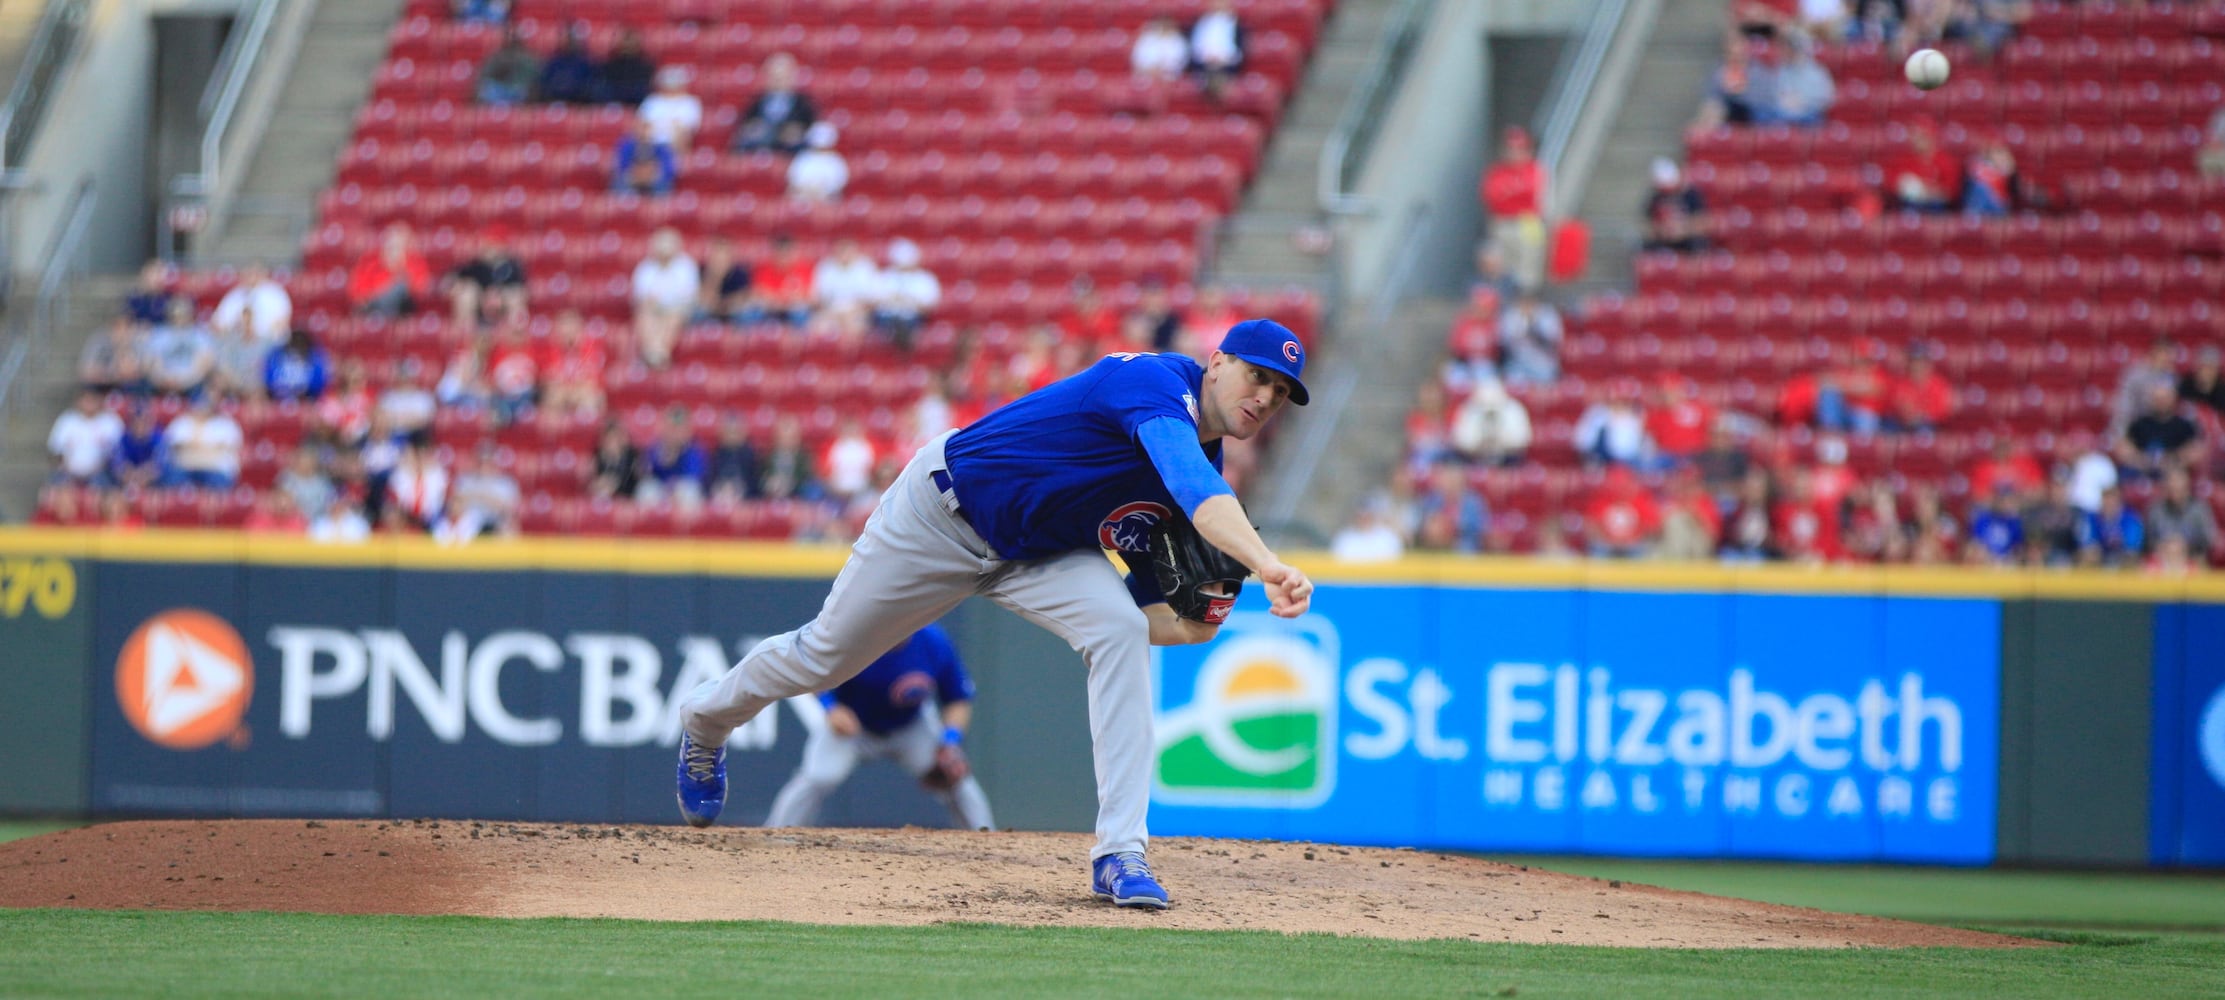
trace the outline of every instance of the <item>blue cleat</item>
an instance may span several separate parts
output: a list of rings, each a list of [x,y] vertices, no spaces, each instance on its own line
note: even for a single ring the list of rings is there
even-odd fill
[[[727,787],[724,746],[707,747],[697,744],[690,735],[683,734],[677,769],[677,798],[682,815],[691,826],[706,827],[714,823],[722,810]]]
[[[1109,901],[1121,907],[1164,909],[1169,905],[1168,895],[1155,879],[1141,852],[1123,852],[1096,858],[1093,863],[1093,893],[1098,899]]]

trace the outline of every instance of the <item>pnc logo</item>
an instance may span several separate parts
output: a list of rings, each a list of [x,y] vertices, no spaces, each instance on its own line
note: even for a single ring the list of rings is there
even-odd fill
[[[198,609],[182,608],[162,612],[142,623],[126,640],[116,666],[116,693],[120,707],[129,723],[151,742],[175,750],[200,749],[236,734],[250,702],[253,684],[252,662],[242,637],[222,619]]]
[[[1155,784],[1159,798],[1173,803],[1249,807],[1309,808],[1326,800],[1333,789],[1339,696],[1335,678],[1333,637],[1272,624],[1263,614],[1249,613],[1230,616],[1237,633],[1211,645],[1196,673],[1187,704],[1162,707],[1155,722],[1157,749]],[[1180,685],[1162,684],[1162,690],[1180,690]]]

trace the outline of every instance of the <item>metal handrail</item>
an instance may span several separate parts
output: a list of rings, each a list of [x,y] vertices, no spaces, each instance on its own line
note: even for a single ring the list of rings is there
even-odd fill
[[[26,50],[25,58],[0,111],[0,172],[14,169],[25,158],[29,142],[44,115],[54,82],[76,51],[89,15],[91,0],[50,0],[40,17]]]
[[[42,347],[52,335],[58,309],[69,281],[83,268],[79,251],[97,204],[96,176],[87,173],[76,186],[64,220],[47,247],[35,302],[29,310],[18,310],[10,325],[11,342],[4,358],[0,358],[0,431],[4,431],[16,382],[33,349]]]
[[[1349,193],[1369,155],[1376,130],[1381,124],[1383,105],[1397,92],[1397,83],[1436,5],[1436,0],[1404,0],[1391,16],[1383,38],[1358,84],[1350,94],[1335,126],[1324,141],[1317,174],[1317,200],[1323,213],[1333,215],[1363,214],[1373,210],[1372,201]]]
[[[1579,46],[1563,52],[1548,90],[1552,98],[1540,106],[1532,127],[1537,136],[1537,159],[1553,182],[1547,187],[1551,197],[1557,197],[1564,185],[1559,184],[1559,166],[1627,10],[1629,0],[1601,0],[1594,7]],[[1547,215],[1557,215],[1549,204]]]
[[[222,145],[259,53],[280,5],[280,0],[259,0],[245,27],[228,40],[218,60],[223,86],[217,94],[213,110],[206,110],[209,120],[200,143],[200,173],[178,177],[172,186],[176,193],[205,197],[216,190],[222,179]],[[209,109],[208,94],[205,90],[201,107]]]

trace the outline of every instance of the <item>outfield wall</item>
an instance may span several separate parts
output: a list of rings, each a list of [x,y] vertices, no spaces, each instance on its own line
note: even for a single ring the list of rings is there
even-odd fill
[[[2225,582],[1968,571],[1740,569],[1418,559],[1370,568],[1320,566],[1316,612],[1291,623],[1267,616],[1255,586],[1215,644],[1165,651],[1154,666],[1158,740],[1154,832],[1501,850],[1967,864],[2225,865]],[[670,823],[674,694],[718,673],[759,637],[792,627],[815,611],[841,553],[785,547],[546,541],[452,549],[406,539],[344,549],[212,533],[103,535],[13,530],[0,543],[0,811],[39,814],[423,816]],[[1094,814],[1081,663],[1061,642],[978,600],[947,620],[982,689],[972,751],[1004,825],[1086,831]],[[736,734],[730,822],[759,822],[819,718],[815,702],[799,698]],[[890,767],[868,767],[828,807],[828,824],[941,823],[937,810]]]

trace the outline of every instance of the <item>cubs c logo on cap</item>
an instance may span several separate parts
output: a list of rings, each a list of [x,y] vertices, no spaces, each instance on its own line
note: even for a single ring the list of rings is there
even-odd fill
[[[161,612],[140,625],[125,642],[116,667],[116,696],[127,721],[151,742],[177,751],[207,747],[238,732],[252,695],[253,663],[239,634],[223,620],[198,609],[182,608]]]
[[[1301,347],[1293,340],[1286,340],[1282,346],[1282,353],[1286,360],[1295,363],[1299,361],[1301,356]]]

